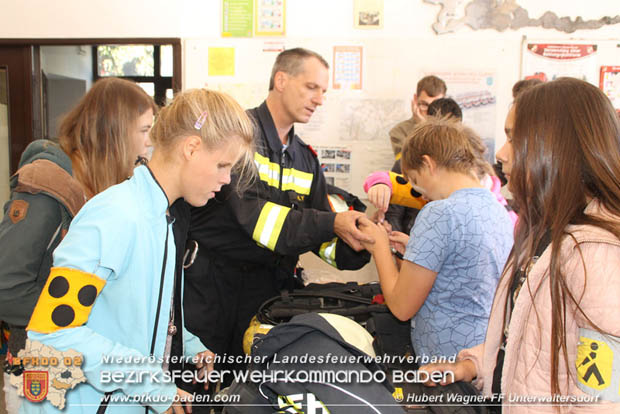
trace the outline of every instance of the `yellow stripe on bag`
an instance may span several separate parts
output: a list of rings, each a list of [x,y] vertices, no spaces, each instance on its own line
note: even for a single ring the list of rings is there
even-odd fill
[[[51,268],[50,274],[38,300],[29,323],[26,329],[42,333],[51,333],[61,329],[80,326],[86,323],[96,298],[106,284],[105,280],[95,275],[75,269],[60,267]]]
[[[253,233],[253,239],[261,245],[273,251],[276,245],[282,229],[284,221],[291,209],[271,202],[267,202],[263,207]]]
[[[322,259],[333,267],[337,267],[336,260],[336,251],[337,237],[332,240],[322,244],[319,250],[319,255]]]

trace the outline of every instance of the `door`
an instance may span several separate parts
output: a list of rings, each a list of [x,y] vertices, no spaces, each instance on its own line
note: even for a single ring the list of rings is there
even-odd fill
[[[33,139],[33,90],[32,86],[33,72],[32,62],[33,46],[27,46],[0,46],[0,64],[5,70],[8,80],[8,149],[5,142],[0,143],[0,156],[8,151],[9,167],[9,175],[16,171],[21,153]],[[0,177],[1,182],[6,183],[8,178]],[[0,166],[5,162],[0,161]],[[4,155],[1,159],[7,159]]]

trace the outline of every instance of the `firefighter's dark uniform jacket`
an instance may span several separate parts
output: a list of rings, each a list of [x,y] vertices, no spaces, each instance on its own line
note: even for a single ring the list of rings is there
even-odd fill
[[[242,336],[251,318],[264,300],[277,294],[291,279],[300,254],[312,250],[328,263],[340,269],[358,269],[370,260],[367,252],[356,253],[333,233],[335,214],[331,211],[327,197],[326,182],[314,151],[290,130],[286,149],[281,143],[266,102],[248,111],[255,122],[255,160],[258,176],[253,184],[241,194],[235,190],[235,176],[232,185],[226,187],[204,207],[193,209],[189,239],[198,241],[199,251],[196,261],[186,272],[185,307],[189,329],[216,353],[231,352],[242,354]]]

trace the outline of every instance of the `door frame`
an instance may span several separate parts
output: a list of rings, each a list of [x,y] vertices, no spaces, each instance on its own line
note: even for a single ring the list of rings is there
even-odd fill
[[[0,48],[5,47],[32,47],[37,57],[39,46],[91,46],[107,44],[139,44],[172,45],[173,51],[173,64],[172,87],[174,93],[180,92],[182,88],[182,46],[180,38],[0,38]],[[22,134],[13,133],[10,125],[9,135],[10,175],[14,174],[17,168],[21,153],[30,142],[41,137],[36,134],[42,130],[41,103],[40,99],[41,79],[40,62],[36,62],[34,73],[25,87],[25,91],[13,91],[13,93],[23,93],[25,97],[30,97],[25,107],[30,107],[32,126],[30,133]],[[40,92],[35,95],[33,88],[38,88]],[[32,59],[28,64],[32,67]]]

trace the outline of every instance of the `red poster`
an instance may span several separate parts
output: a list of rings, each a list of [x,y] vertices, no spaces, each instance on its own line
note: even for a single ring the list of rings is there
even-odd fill
[[[572,77],[584,80],[596,86],[599,84],[599,80],[598,45],[591,43],[576,43],[565,44],[542,42],[524,43],[525,49],[522,58],[522,78],[536,77],[544,81],[551,80],[561,77]]]
[[[566,60],[579,59],[591,55],[597,51],[597,44],[543,44],[537,43],[535,44],[528,44],[527,48],[530,52],[543,57],[551,59]]]
[[[617,112],[620,114],[620,66],[602,66],[600,70],[600,81],[599,86],[602,91],[608,96]]]

